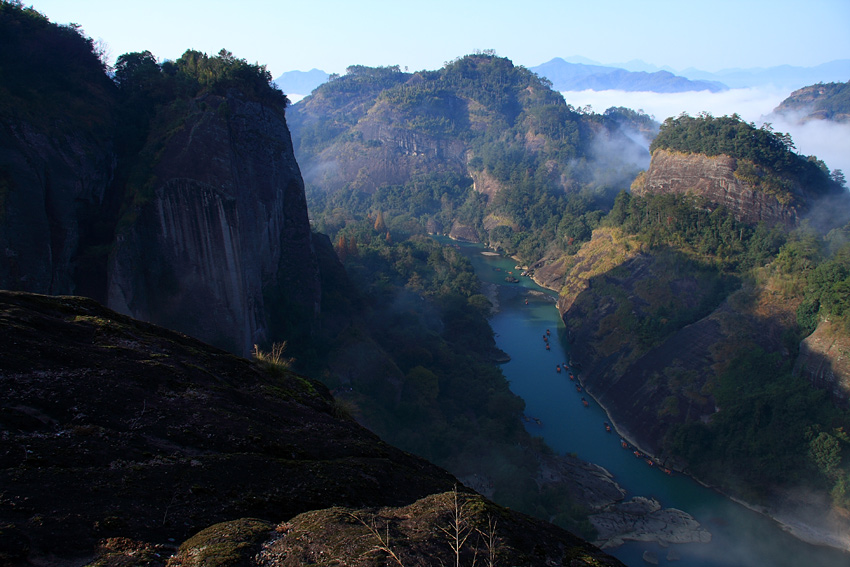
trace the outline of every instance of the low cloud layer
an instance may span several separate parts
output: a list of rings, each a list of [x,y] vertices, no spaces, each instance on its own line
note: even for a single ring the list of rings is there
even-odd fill
[[[634,92],[618,91],[575,91],[562,93],[567,103],[577,107],[591,105],[594,111],[600,113],[613,106],[620,106],[643,111],[662,123],[666,117],[676,117],[684,111],[693,117],[704,110],[715,116],[729,115],[736,113],[749,122],[753,122],[758,126],[769,121],[777,131],[790,133],[799,154],[814,155],[825,162],[831,170],[840,169],[850,176],[850,125],[817,120],[805,123],[769,116],[778,104],[790,95],[789,91],[758,87],[760,88],[733,89],[718,93],[712,93],[707,91],[676,93]]]

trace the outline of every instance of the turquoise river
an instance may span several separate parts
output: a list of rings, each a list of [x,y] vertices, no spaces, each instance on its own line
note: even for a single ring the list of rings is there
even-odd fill
[[[789,535],[774,521],[743,506],[681,474],[668,475],[622,448],[617,432],[605,432],[604,423],[610,420],[603,409],[584,393],[578,393],[566,373],[556,373],[556,366],[569,361],[569,347],[565,337],[565,329],[555,306],[556,295],[519,274],[512,259],[496,255],[479,245],[459,244],[440,238],[441,242],[456,246],[471,260],[482,283],[494,284],[499,309],[490,320],[499,347],[511,356],[511,361],[501,366],[513,391],[526,402],[526,415],[537,419],[529,421],[527,427],[531,434],[541,437],[558,453],[575,453],[579,458],[604,466],[627,492],[627,499],[633,496],[655,497],[663,506],[685,510],[713,534],[711,543],[678,544],[665,549],[655,543],[631,542],[607,551],[632,567],[647,565],[642,558],[644,551],[654,551],[661,565],[698,567],[731,566],[786,566],[827,567],[850,566],[850,555],[831,548],[809,545]],[[667,555],[673,547],[681,557],[679,561],[667,561]],[[546,351],[542,336],[549,328],[551,349]],[[506,283],[508,272],[519,279],[519,283]],[[582,395],[589,401],[589,408],[582,405]]]

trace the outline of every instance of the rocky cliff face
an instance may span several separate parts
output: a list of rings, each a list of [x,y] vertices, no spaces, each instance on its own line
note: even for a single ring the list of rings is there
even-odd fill
[[[321,295],[318,264],[312,242],[303,185],[284,115],[285,97],[264,83],[262,71],[232,57],[210,62],[198,53],[192,55],[219,67],[213,75],[243,64],[243,73],[222,87],[204,86],[185,69],[178,80],[174,66],[165,74],[152,58],[144,80],[133,74],[133,63],[117,69],[114,82],[104,71],[90,40],[73,27],[53,24],[36,12],[11,2],[0,4],[0,64],[4,74],[0,104],[0,284],[0,288],[46,293],[87,295],[126,313],[178,329],[236,353],[247,354],[255,343],[288,340],[311,333]]]
[[[653,193],[692,194],[703,197],[714,206],[725,206],[740,220],[754,224],[761,221],[789,226],[796,224],[800,216],[799,204],[781,202],[778,197],[756,189],[734,176],[739,160],[725,155],[711,157],[701,154],[687,154],[660,149],[654,152],[650,166],[645,175],[632,186],[632,194],[639,195]]]
[[[310,321],[319,306],[318,266],[312,246],[303,185],[282,111],[246,99],[233,90],[225,97],[207,95],[191,101],[178,129],[162,141],[161,157],[152,169],[153,195],[148,201],[136,207],[124,229],[119,231],[110,265],[108,304],[123,313],[175,328],[233,352],[247,354],[254,344],[268,340],[270,294],[276,289],[285,289],[289,307]]]
[[[466,174],[465,145],[458,140],[433,136],[398,126],[404,119],[391,109],[379,104],[377,109],[362,117],[349,134],[348,139],[314,156],[298,156],[305,165],[304,177],[308,185],[323,192],[334,193],[345,188],[370,193],[383,186],[403,184],[409,180],[412,174],[427,172],[432,173],[449,171],[458,174]],[[306,120],[305,111],[295,108],[293,112],[296,124],[303,128]]]
[[[809,379],[814,386],[826,390],[837,404],[844,407],[850,407],[850,338],[845,330],[828,320],[823,320],[818,326],[814,332],[800,343],[800,352],[793,371]]]
[[[44,293],[74,293],[78,287],[75,278],[76,263],[81,238],[90,227],[84,225],[103,204],[115,167],[115,157],[110,136],[95,128],[73,128],[59,120],[50,125],[40,125],[23,117],[9,115],[0,117],[0,257],[0,288],[15,289]],[[100,111],[106,116],[111,112],[109,100]]]

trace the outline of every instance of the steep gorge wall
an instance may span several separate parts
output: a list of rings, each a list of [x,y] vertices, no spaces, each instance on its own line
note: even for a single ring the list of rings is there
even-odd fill
[[[734,175],[739,160],[725,155],[711,156],[700,154],[687,154],[660,149],[653,153],[651,164],[642,181],[635,182],[631,192],[636,195],[644,195],[652,193],[692,194],[701,196],[714,205],[727,207],[739,220],[754,224],[764,220],[769,224],[796,225],[801,212],[792,204],[784,204],[774,195],[755,189]]]
[[[192,101],[180,127],[162,142],[161,159],[155,165],[151,177],[157,181],[151,199],[136,208],[127,226],[119,232],[109,271],[109,306],[129,315],[177,329],[237,353],[247,354],[254,344],[269,340],[269,298],[285,296],[289,312],[306,317],[301,322],[307,325],[318,309],[320,296],[318,266],[312,245],[303,186],[283,113],[244,98],[234,91],[226,97],[207,95]]]
[[[76,258],[87,219],[102,206],[114,171],[115,159],[110,138],[93,129],[88,131],[55,123],[45,129],[21,117],[4,116],[0,121],[0,258],[0,288],[51,294],[74,294],[78,287],[74,275]],[[111,108],[102,108],[103,114],[108,115]]]
[[[644,450],[663,457],[663,439],[672,426],[689,421],[708,420],[717,410],[707,387],[743,349],[758,347],[773,353],[784,350],[783,332],[794,323],[796,304],[787,300],[778,290],[767,287],[737,289],[740,284],[672,249],[644,250],[639,242],[623,234],[619,229],[603,228],[595,230],[592,239],[565,265],[566,275],[557,305],[572,340],[572,362],[580,366],[580,377],[587,390],[614,416],[618,431]]]

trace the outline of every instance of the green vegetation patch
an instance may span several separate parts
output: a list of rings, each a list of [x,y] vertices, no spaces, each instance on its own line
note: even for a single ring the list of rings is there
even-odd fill
[[[262,543],[267,540],[274,529],[274,525],[262,520],[246,518],[214,525],[203,530],[182,544],[178,552],[182,565],[204,567],[247,567],[253,564],[252,559],[259,549]]]
[[[833,405],[825,391],[813,389],[805,379],[792,375],[789,363],[777,353],[767,353],[759,349],[752,349],[739,355],[720,377],[712,392],[720,411],[713,415],[710,423],[691,422],[672,428],[666,440],[666,447],[675,454],[686,458],[698,475],[712,482],[746,492],[748,497],[761,498],[768,494],[771,486],[765,479],[778,483],[803,484],[832,492],[836,504],[847,507],[850,502],[850,441],[846,433],[850,428],[850,413],[838,409]]]

